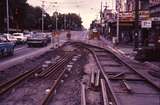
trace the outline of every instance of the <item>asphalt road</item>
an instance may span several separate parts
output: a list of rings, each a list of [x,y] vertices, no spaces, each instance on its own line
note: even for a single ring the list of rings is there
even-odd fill
[[[14,53],[14,55],[12,56],[4,57],[0,59],[0,71],[10,67],[17,64],[22,62],[26,60],[26,59],[30,59],[34,57],[39,56],[42,54],[43,54],[48,51],[49,51],[52,46],[53,45],[49,45],[45,47],[37,48],[30,48],[26,45],[22,45],[24,46],[19,46],[15,48]]]
[[[26,60],[26,59],[30,59],[34,57],[39,56],[50,50],[51,47],[53,47],[53,45],[49,45],[45,47],[35,48],[30,48],[26,45],[17,45],[14,51],[14,55],[12,56],[11,56],[0,58],[0,71],[1,71],[12,66],[20,63]],[[80,41],[84,40],[83,41],[87,39],[86,35],[87,33],[87,31],[72,31],[71,34],[72,35],[71,40],[80,40],[78,41],[82,40]],[[66,40],[67,42],[66,34],[68,33],[64,32],[60,34],[59,37],[59,44],[62,45]]]

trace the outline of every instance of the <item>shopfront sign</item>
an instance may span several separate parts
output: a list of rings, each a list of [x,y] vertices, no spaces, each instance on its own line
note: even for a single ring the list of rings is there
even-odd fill
[[[120,20],[125,21],[134,21],[135,17],[135,12],[121,12],[120,15]],[[139,11],[139,20],[146,20],[150,19],[150,15],[149,11]]]
[[[160,4],[160,0],[149,0],[149,1],[151,5],[152,6]]]
[[[149,19],[150,18],[150,14],[149,11],[139,11],[139,18],[140,20]]]
[[[142,21],[141,22],[141,27],[144,28],[152,28],[152,21],[150,20],[144,20]]]
[[[133,21],[134,17],[132,12],[121,12],[120,15],[120,20],[123,21]]]

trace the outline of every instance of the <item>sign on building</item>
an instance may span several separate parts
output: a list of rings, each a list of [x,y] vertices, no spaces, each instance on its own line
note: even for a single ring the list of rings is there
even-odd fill
[[[134,17],[132,12],[120,12],[120,20],[123,21],[133,21]]]
[[[149,0],[149,1],[151,5],[155,5],[160,4],[160,0]]]
[[[152,28],[152,21],[150,20],[144,20],[142,21],[141,22],[141,27],[144,28]]]

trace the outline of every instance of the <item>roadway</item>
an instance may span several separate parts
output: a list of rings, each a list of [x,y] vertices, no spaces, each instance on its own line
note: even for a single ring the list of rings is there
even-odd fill
[[[24,62],[27,59],[31,59],[35,57],[37,57],[41,55],[50,50],[51,46],[52,47],[54,46],[50,44],[51,45],[49,45],[45,47],[32,48],[27,46],[28,45],[20,45],[16,46],[15,51],[14,49],[14,54],[15,55],[11,56],[0,58],[0,71],[1,71],[8,68],[20,63]],[[75,40],[80,40],[78,41],[82,40],[81,41],[83,40],[83,42],[86,38],[87,31],[72,31],[71,34],[72,34],[72,38],[70,39]],[[66,43],[67,38],[66,37],[66,32],[61,33],[59,36],[59,40],[61,46],[65,41]]]
[[[49,51],[52,46],[50,43],[48,46],[39,48],[31,48],[26,45],[20,45],[16,47],[14,51],[14,55],[12,56],[11,56],[0,58],[0,71],[10,67],[19,63],[21,63],[27,59],[31,59],[35,57],[37,57],[43,54],[48,51]]]

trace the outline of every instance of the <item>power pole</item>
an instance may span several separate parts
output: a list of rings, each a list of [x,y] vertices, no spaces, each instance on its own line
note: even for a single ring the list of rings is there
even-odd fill
[[[7,33],[9,33],[9,26],[10,28],[9,23],[9,5],[8,0],[6,0],[6,11],[7,17],[6,15],[7,19]]]
[[[64,13],[64,30],[66,30],[66,15]]]
[[[120,8],[120,2],[121,1],[117,0],[117,31],[116,29],[117,36],[116,34],[117,39],[116,37],[117,43],[119,43],[119,27],[120,21],[119,23],[120,16],[119,18]]]
[[[103,16],[102,15],[102,8],[103,4],[101,0],[101,5],[100,14],[100,18],[101,30],[100,29],[101,33],[102,35],[103,33],[102,20]]]
[[[135,30],[134,37],[134,50],[137,50],[138,48],[138,44],[139,30],[139,0],[135,0],[135,22],[134,26]]]
[[[58,13],[56,9],[56,15],[55,13],[56,17],[56,31],[58,31],[58,15],[57,17]]]
[[[44,8],[45,4],[44,6],[44,1],[42,1],[42,25],[41,29],[42,27],[42,32],[44,32]]]

